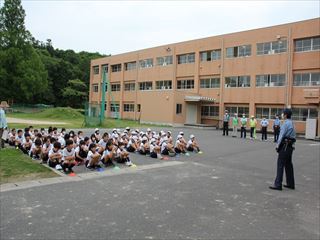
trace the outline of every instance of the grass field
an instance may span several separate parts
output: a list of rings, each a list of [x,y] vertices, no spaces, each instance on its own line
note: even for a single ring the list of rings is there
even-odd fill
[[[59,127],[64,127],[69,129],[71,128],[75,129],[76,128],[85,128],[84,123],[84,115],[78,110],[70,108],[63,108],[57,107],[59,108],[54,108],[46,109],[42,111],[35,113],[8,113],[7,117],[17,118],[20,119],[29,120],[29,123],[23,124],[25,123],[8,123],[9,128],[24,128],[30,125],[34,126],[36,128],[42,128],[40,127],[48,128],[49,125]],[[112,119],[106,118],[102,126],[98,126],[104,128],[124,128],[128,126],[131,127],[144,127],[153,126],[155,125],[141,124],[137,121],[129,120],[124,120]],[[47,121],[54,122],[54,121],[67,123],[65,124],[36,124],[32,122],[32,120],[43,121]],[[97,127],[97,126],[92,125],[91,128]]]
[[[59,176],[49,169],[43,166],[29,157],[24,154],[19,150],[14,149],[10,148],[0,149],[0,184],[11,182],[16,182],[18,181],[31,180],[42,178],[56,177]]]

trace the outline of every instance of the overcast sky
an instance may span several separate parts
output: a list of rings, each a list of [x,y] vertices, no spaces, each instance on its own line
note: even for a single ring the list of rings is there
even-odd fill
[[[22,4],[26,12],[26,26],[36,39],[43,41],[51,39],[54,47],[62,49],[72,49],[78,52],[82,50],[107,54],[115,54],[162,45],[177,42],[251,29],[270,26],[290,22],[319,17],[319,1],[239,1],[100,1],[70,1],[62,0],[58,1],[46,0],[22,0]]]

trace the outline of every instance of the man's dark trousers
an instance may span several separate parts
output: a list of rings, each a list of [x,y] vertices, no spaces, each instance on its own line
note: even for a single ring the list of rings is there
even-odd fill
[[[286,174],[286,178],[287,186],[293,188],[295,187],[294,176],[293,166],[292,162],[292,158],[293,148],[289,146],[285,148],[284,145],[280,150],[278,154],[277,167],[277,174],[274,186],[277,187],[282,187],[283,176],[283,172],[285,169]]]

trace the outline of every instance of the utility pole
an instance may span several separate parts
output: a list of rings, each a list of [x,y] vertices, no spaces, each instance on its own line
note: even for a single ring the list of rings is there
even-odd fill
[[[103,68],[103,72],[102,75],[103,79],[101,91],[102,91],[101,96],[102,96],[101,103],[100,120],[100,125],[102,125],[104,121],[105,117],[105,103],[106,87],[107,77],[106,68]]]

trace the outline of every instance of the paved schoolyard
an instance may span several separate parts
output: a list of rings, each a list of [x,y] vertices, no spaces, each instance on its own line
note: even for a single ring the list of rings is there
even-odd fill
[[[117,174],[111,174],[112,170],[107,170],[99,177],[80,181],[59,183],[10,191],[2,191],[0,198],[1,204],[0,239],[7,239],[319,239],[319,154],[320,142],[298,140],[294,154],[294,163],[296,182],[296,190],[271,191],[267,188],[274,180],[276,168],[276,155],[272,141],[265,142],[221,136],[221,132],[216,130],[182,129],[186,134],[195,133],[203,150],[203,155],[193,154],[189,157],[183,156],[165,161],[143,157],[137,154],[131,154],[132,161],[137,164],[140,171],[124,169],[119,170]],[[172,129],[175,136],[180,129]],[[143,168],[148,164],[149,168]]]

